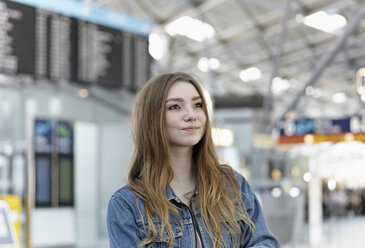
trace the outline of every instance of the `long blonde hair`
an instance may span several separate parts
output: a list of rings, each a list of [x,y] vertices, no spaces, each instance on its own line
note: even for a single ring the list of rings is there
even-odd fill
[[[234,171],[228,166],[219,164],[212,139],[210,123],[205,99],[201,88],[197,80],[189,74],[179,72],[175,73],[163,74],[150,79],[137,95],[132,114],[132,132],[135,145],[128,176],[128,183],[133,190],[145,203],[145,210],[141,214],[147,216],[148,228],[148,235],[139,245],[143,246],[149,244],[155,240],[158,232],[162,239],[163,230],[167,231],[169,239],[165,241],[172,246],[174,242],[174,237],[170,223],[169,215],[171,212],[179,214],[178,209],[166,198],[166,188],[173,178],[173,171],[170,165],[168,140],[165,131],[165,102],[169,89],[175,81],[183,81],[191,83],[196,88],[202,99],[203,107],[207,119],[205,129],[205,133],[200,141],[193,148],[193,169],[198,180],[199,191],[196,196],[199,204],[202,219],[215,248],[225,244],[223,237],[222,223],[233,236],[236,242],[240,239],[243,232],[237,219],[242,220],[247,224],[248,228],[253,229],[253,224],[247,214],[235,177]],[[157,231],[153,223],[153,216],[160,217],[161,225]]]

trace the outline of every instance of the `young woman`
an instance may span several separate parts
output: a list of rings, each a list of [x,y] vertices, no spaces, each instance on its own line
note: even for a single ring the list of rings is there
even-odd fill
[[[244,177],[234,171],[227,165],[219,165],[212,139],[210,121],[202,89],[196,79],[186,73],[173,73],[160,75],[151,79],[139,93],[134,106],[132,117],[134,122],[132,131],[135,145],[128,177],[128,184],[113,195],[109,203],[107,220],[110,248],[133,247],[258,247],[279,247],[279,243],[267,227],[259,202]]]

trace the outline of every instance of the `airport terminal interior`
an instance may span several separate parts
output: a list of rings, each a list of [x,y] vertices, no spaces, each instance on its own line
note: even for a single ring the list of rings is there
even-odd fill
[[[199,77],[207,97],[214,126],[212,131],[219,162],[228,164],[246,177],[260,201],[268,225],[284,248],[364,248],[365,242],[365,2],[361,0],[51,0],[0,0],[0,248],[109,248],[106,224],[107,205],[112,194],[126,183],[126,174],[133,149],[133,142],[130,131],[130,115],[135,95],[152,76],[167,72],[186,72]]]

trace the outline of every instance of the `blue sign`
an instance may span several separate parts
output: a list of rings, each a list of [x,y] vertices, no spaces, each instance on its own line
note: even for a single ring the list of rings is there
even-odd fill
[[[295,133],[298,135],[309,133],[313,133],[315,128],[315,122],[312,120],[305,120],[301,121],[296,121],[295,124]]]
[[[317,134],[327,134],[346,133],[350,132],[355,133],[365,133],[365,117],[355,116],[342,119],[315,119],[291,120],[283,121],[281,125],[280,132],[281,135],[291,136],[294,135]]]
[[[36,121],[35,119],[34,134],[34,146],[35,152],[40,153],[51,153],[52,151],[53,143],[52,130],[53,126],[53,122],[50,120],[45,120],[37,119]]]

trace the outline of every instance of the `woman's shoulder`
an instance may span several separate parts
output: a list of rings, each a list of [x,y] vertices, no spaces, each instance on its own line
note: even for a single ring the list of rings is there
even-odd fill
[[[135,205],[138,198],[138,200],[140,200],[135,193],[131,187],[127,184],[113,193],[111,198],[114,199],[121,201],[122,201],[128,204]]]
[[[244,175],[239,172],[235,171],[234,170],[235,176],[235,177],[239,186],[243,186],[241,185],[246,184],[248,183]]]
[[[112,223],[117,222],[122,223],[130,221],[138,223],[141,223],[141,215],[144,211],[144,202],[139,198],[137,196],[129,185],[126,185],[121,188],[111,195],[108,205],[108,212],[107,216],[108,223]]]
[[[242,185],[247,184],[247,180],[246,179],[241,173],[237,171],[232,169],[233,168],[228,165],[222,165],[224,173],[221,174],[227,176],[225,177],[230,177],[232,179],[236,180],[237,183],[239,187],[239,189]]]

